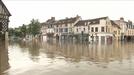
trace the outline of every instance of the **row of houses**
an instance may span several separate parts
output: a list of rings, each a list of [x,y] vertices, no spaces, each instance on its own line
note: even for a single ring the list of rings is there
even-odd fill
[[[59,20],[55,20],[55,17],[51,17],[51,19],[48,19],[46,22],[42,23],[41,24],[42,28],[41,26],[41,33],[42,39],[49,39],[53,38],[51,39],[66,40],[64,39],[68,40],[72,39],[73,41],[73,39],[80,40],[87,40],[92,41],[90,40],[97,41],[106,41],[119,40],[123,40],[133,38],[134,34],[134,23],[133,25],[132,21],[125,21],[124,18],[121,17],[119,20],[111,20],[108,16],[104,17],[97,18],[93,19],[82,20],[81,16],[78,16],[77,14],[77,16],[69,18],[67,18]]]

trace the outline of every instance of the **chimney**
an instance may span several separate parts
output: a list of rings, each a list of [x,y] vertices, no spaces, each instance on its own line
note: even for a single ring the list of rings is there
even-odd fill
[[[77,13],[76,17],[79,18],[80,17]]]
[[[122,17],[119,18],[121,19],[119,20],[124,21],[124,18]]]
[[[51,17],[51,20],[55,21],[55,17]]]
[[[65,18],[68,19],[68,17]]]
[[[128,20],[128,24],[132,25],[132,21]]]

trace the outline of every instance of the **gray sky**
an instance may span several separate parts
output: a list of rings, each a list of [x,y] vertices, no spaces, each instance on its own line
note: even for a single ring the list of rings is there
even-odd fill
[[[9,28],[10,27],[17,27],[22,25],[23,24],[29,24],[32,18],[39,19],[40,22],[45,22],[45,21],[53,16],[56,17],[57,21],[58,19],[62,19],[66,17],[73,17],[77,15],[77,14],[83,18],[81,19],[87,19],[96,18],[100,17],[109,16],[110,19],[119,19],[120,17],[124,17],[126,21],[127,20],[129,19],[133,21],[134,21],[134,8],[133,10],[134,5],[134,1],[128,0],[130,1],[124,1],[126,0],[120,1],[115,1],[117,0],[111,1],[113,0],[109,1],[104,0],[98,1],[100,0],[92,1],[94,0],[90,1],[84,0],[85,1],[80,0],[76,1],[77,0],[69,1],[71,0],[67,1],[57,0],[56,1],[52,0],[48,1],[38,0],[3,0],[3,1],[11,13],[13,15],[10,18]]]

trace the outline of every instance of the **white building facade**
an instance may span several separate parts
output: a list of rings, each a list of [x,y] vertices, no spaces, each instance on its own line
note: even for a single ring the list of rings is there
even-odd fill
[[[54,27],[55,37],[58,39],[66,39],[73,38],[74,30],[74,26],[80,19],[81,21],[81,17],[77,15],[76,17],[63,19],[59,20],[54,23]]]
[[[89,41],[93,40],[96,41],[105,41],[110,40],[111,41],[113,37],[113,33],[111,33],[111,26],[110,28],[111,24],[111,23],[108,17],[100,17],[102,18],[98,18],[89,20],[89,24],[90,22],[89,27],[90,27],[89,30]]]
[[[123,20],[125,19],[121,17],[120,20],[115,20],[115,23],[119,25],[121,29],[121,39],[124,40],[125,38],[124,37],[127,31],[127,22]]]

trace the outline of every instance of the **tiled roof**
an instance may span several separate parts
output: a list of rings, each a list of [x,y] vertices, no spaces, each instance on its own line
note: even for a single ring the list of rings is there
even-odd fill
[[[118,27],[120,30],[120,26],[117,24],[112,20],[110,20],[112,25]]]
[[[47,23],[45,22],[39,24],[42,26],[47,26]]]
[[[113,21],[117,23],[122,22],[127,23],[127,21],[115,20]]]
[[[59,20],[55,22],[56,25],[61,24],[74,23],[77,19],[77,17],[73,17],[75,18],[68,18]]]
[[[75,25],[76,26],[85,26],[85,22],[86,23],[88,22],[85,20],[80,20],[82,21],[78,21]]]
[[[4,9],[4,10],[6,13],[6,15],[11,16],[11,14],[5,5],[2,1],[3,0],[0,0],[0,5],[2,5]]]
[[[86,20],[82,20],[75,24],[77,25],[74,26],[84,26],[85,24],[85,23],[89,25],[98,24],[99,24],[100,19],[107,19],[109,17],[102,17],[93,19]]]
[[[109,17],[99,17],[101,18],[89,19],[91,21],[96,21],[102,19],[107,19]]]
[[[50,23],[54,23],[56,21],[49,19],[45,22]]]

